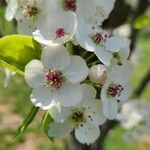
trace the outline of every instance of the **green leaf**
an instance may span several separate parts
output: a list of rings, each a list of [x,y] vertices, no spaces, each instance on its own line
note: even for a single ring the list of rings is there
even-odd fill
[[[48,112],[47,112],[44,117],[43,119],[43,123],[42,126],[43,130],[47,136],[48,136],[51,142],[52,141],[53,143],[54,139],[53,137],[49,137],[48,134],[48,131],[50,123],[52,123],[54,120],[53,119]]]
[[[40,59],[41,53],[41,45],[37,42],[30,36],[22,35],[10,35],[12,36],[7,36],[0,39],[0,64],[9,69],[22,75],[24,74],[24,69],[28,62],[29,62],[33,59]]]
[[[142,28],[150,26],[150,16],[143,15],[139,17],[138,17],[135,22],[134,25],[135,28],[138,29],[142,29]]]

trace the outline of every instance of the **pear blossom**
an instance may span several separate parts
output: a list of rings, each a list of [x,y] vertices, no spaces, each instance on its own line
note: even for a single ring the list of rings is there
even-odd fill
[[[101,62],[105,65],[109,66],[110,64],[110,62],[113,57],[113,53],[120,51],[120,49],[125,47],[126,45],[126,38],[118,36],[113,35],[106,31],[107,30],[102,30],[102,29],[92,24],[87,24],[86,22],[82,21],[78,26],[76,33],[76,38],[80,46],[84,48],[86,50],[92,52],[96,53],[95,54]]]
[[[61,13],[59,12],[55,12],[57,13],[52,13],[48,15],[42,23],[38,24],[37,28],[38,29],[33,32],[33,36],[35,40],[42,44],[52,46],[56,46],[62,44],[63,44],[72,39],[75,33],[77,26],[77,19],[75,14],[71,12],[65,12]]]
[[[106,117],[111,120],[114,119],[116,119],[118,111],[119,102],[124,102],[128,99],[130,95],[131,89],[130,84],[129,86],[128,82],[132,72],[132,66],[130,62],[128,61],[121,66],[116,65],[113,67],[109,73],[107,73],[107,78],[105,83],[102,88],[100,96],[103,104],[103,112]]]
[[[81,102],[78,105],[70,107],[63,107],[59,110],[56,105],[49,110],[50,115],[54,118],[54,122],[50,123],[49,127],[48,132],[49,137],[63,138],[67,136],[70,132],[75,131],[75,136],[78,141],[83,144],[87,143],[88,144],[93,143],[99,137],[100,133],[99,125],[103,124],[104,123],[106,119],[103,114],[102,111],[102,105],[100,100],[99,99],[95,99],[96,95],[96,91],[94,87],[90,85],[86,84],[83,84],[83,98]]]
[[[5,73],[6,75],[4,81],[4,87],[7,87],[11,78],[16,74],[16,73],[9,70],[10,69],[5,68]]]
[[[22,34],[27,34],[31,35],[33,31],[37,28],[37,24],[43,21],[42,20],[46,15],[46,10],[45,8],[48,3],[48,1],[46,0],[10,0],[10,3],[9,1],[6,13],[6,17],[9,21],[10,20],[14,18],[18,21],[18,32]]]
[[[55,5],[59,11],[61,9],[67,12],[67,11],[71,11],[76,13],[78,20],[79,23],[81,21],[79,20],[84,20],[88,23],[92,23],[96,24],[101,25],[102,22],[108,17],[114,6],[114,4],[115,0],[82,0],[54,0],[57,2],[57,6]],[[56,2],[52,2],[54,3]],[[53,7],[54,9],[54,6]]]
[[[28,84],[33,90],[31,96],[31,100],[34,105],[40,107],[45,110],[49,109],[50,108],[53,101],[56,102],[60,102],[62,106],[71,106],[76,105],[82,100],[83,94],[83,89],[81,84],[79,83],[82,81],[88,76],[89,70],[84,60],[79,56],[69,56],[69,54],[65,48],[65,47],[61,45],[61,46],[50,47],[46,47],[42,52],[41,61],[39,60],[33,60],[26,65],[25,70],[25,78]]]
[[[91,67],[89,73],[89,77],[92,82],[102,84],[102,86],[105,82],[107,74],[107,67],[101,64],[97,64],[99,65],[95,65]]]

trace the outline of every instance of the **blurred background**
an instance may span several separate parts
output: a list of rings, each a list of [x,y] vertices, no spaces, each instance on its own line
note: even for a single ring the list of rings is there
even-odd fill
[[[40,111],[33,122],[28,129],[24,137],[18,138],[14,138],[14,135],[19,125],[30,110],[31,106],[30,98],[31,89],[27,85],[24,80],[21,76],[15,75],[11,80],[8,87],[4,88],[3,83],[5,76],[4,68],[0,66],[0,150],[69,150],[69,139],[63,140],[57,140],[52,143],[44,134],[41,126],[41,122],[44,112]],[[150,83],[149,85],[150,77],[150,17],[149,0],[117,0],[115,7],[108,20],[104,21],[103,27],[115,29],[115,33],[119,33],[120,35],[127,36],[131,38],[131,48],[132,52],[131,56],[131,60],[134,66],[134,69],[131,81],[130,81],[133,88],[133,97],[140,100],[146,101],[150,101]],[[104,150],[150,150],[150,134],[146,133],[140,137],[135,140],[125,141],[123,136],[126,131],[120,125],[116,125],[108,134],[104,144]],[[16,21],[10,22],[5,20],[5,12],[6,4],[4,0],[0,0],[0,37],[12,34],[17,33],[16,28]]]

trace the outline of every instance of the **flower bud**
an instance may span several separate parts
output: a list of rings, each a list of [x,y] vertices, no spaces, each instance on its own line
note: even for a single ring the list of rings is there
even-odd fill
[[[92,66],[90,69],[89,77],[92,82],[98,83],[103,85],[106,79],[107,72],[106,71],[107,67],[103,65],[99,64],[99,65]]]

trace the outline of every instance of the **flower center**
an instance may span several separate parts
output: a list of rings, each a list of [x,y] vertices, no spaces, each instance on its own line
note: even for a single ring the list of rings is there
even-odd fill
[[[59,38],[63,37],[64,35],[65,37],[65,33],[66,33],[64,28],[61,28],[57,29],[55,33],[56,35],[56,39]]]
[[[120,96],[122,91],[124,90],[122,86],[120,85],[112,85],[108,88],[107,95],[112,97],[119,96]]]
[[[27,5],[26,8],[27,14],[29,17],[33,17],[37,16],[37,15],[39,12],[38,8],[34,6],[31,6]]]
[[[46,82],[45,85],[48,86],[50,85],[51,87],[51,91],[53,91],[57,89],[61,88],[65,80],[65,77],[64,77],[62,72],[58,70],[54,69],[52,69],[48,71],[45,75]]]
[[[85,109],[83,108],[79,108],[81,109],[74,109],[73,108],[72,113],[69,118],[71,122],[72,121],[74,124],[78,125],[78,124],[86,121],[84,114]]]
[[[101,33],[97,33],[93,35],[92,36],[91,38],[95,44],[99,44],[103,42],[105,39],[104,39],[102,34]]]
[[[96,32],[98,33],[96,33],[92,35],[91,36],[92,41],[96,44],[98,45],[99,44],[104,44],[102,43],[107,42],[105,41],[111,37],[112,36],[107,34]]]
[[[71,11],[75,12],[76,10],[76,6],[77,8],[76,4],[76,0],[62,0],[62,6],[65,11]]]

